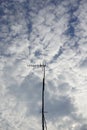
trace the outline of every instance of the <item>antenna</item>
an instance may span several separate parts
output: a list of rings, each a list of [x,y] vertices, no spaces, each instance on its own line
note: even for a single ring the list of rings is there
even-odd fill
[[[45,63],[41,64],[37,64],[31,65],[33,64],[27,66],[38,68],[39,67],[41,67],[43,70],[43,80],[42,93],[42,112],[41,110],[42,116],[42,130],[46,130],[45,129],[47,130],[47,128],[44,112],[45,114],[44,107],[45,109],[44,104],[44,98],[45,84],[45,70],[46,64]]]

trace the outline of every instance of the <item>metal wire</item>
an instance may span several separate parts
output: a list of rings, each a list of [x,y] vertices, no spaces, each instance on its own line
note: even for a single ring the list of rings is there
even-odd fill
[[[46,121],[45,116],[44,117],[45,129],[47,130],[47,125]]]

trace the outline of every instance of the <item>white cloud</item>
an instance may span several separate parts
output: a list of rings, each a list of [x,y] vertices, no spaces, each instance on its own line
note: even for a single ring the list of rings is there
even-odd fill
[[[78,2],[74,0],[69,2],[67,0],[62,2],[54,1],[59,3],[55,5],[51,0],[45,1],[40,0],[34,1],[27,1],[21,0],[19,5],[18,0],[15,2],[2,2],[1,7],[3,12],[0,21],[1,26],[1,30],[0,37],[1,35],[0,48],[0,84],[1,82],[0,91],[0,119],[1,123],[0,125],[1,129],[16,129],[14,130],[24,129],[28,130],[41,129],[41,115],[39,112],[41,108],[41,92],[42,84],[41,86],[42,78],[42,70],[29,68],[28,64],[32,63],[42,63],[44,59],[47,63],[46,72],[46,108],[48,112],[46,115],[48,127],[48,129],[58,129],[62,130],[66,128],[67,130],[86,129],[86,120],[85,118],[87,105],[86,100],[86,91],[85,93],[87,81],[86,66],[87,62],[86,51],[86,7],[85,1],[81,1],[78,6]],[[72,17],[68,11],[71,8],[76,8],[78,9],[71,12],[75,15],[80,22],[76,24],[73,23],[73,27],[75,30],[74,35],[72,38],[69,33],[66,33],[70,25],[69,21]],[[76,47],[76,41],[79,44]],[[28,23],[31,23],[30,27],[29,27]],[[82,94],[78,91],[83,92]],[[25,10],[26,3],[27,6]],[[69,7],[67,6],[72,5]]]

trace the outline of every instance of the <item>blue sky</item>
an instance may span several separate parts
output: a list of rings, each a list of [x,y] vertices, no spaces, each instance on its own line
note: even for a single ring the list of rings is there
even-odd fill
[[[45,108],[48,113],[45,114],[47,123],[48,130],[52,129],[53,130],[87,130],[87,104],[86,99],[87,91],[86,87],[87,81],[87,24],[87,8],[87,4],[86,0],[1,0],[0,3],[0,105],[0,126],[1,130],[25,130],[34,130],[36,129],[41,130],[41,99],[42,81],[42,77],[43,77],[41,68],[37,69],[30,68],[27,64],[39,64],[45,61],[47,65],[46,70],[46,78],[45,101]]]

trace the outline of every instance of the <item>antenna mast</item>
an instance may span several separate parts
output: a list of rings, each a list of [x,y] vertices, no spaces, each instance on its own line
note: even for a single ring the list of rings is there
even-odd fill
[[[43,72],[44,70],[43,74],[44,72],[43,77],[43,81],[42,94],[42,130],[44,130],[45,123],[45,119],[44,112],[45,114],[44,107],[44,97],[45,85],[45,69],[46,65],[43,64]]]
[[[42,93],[42,112],[41,110],[42,116],[42,130],[45,130],[46,127],[46,130],[47,130],[47,127],[44,113],[45,113],[44,107],[45,109],[44,103],[44,99],[45,85],[45,70],[46,64],[42,63],[44,64],[36,65],[27,65],[31,67],[37,67],[35,68],[40,67],[43,69],[43,80]]]

